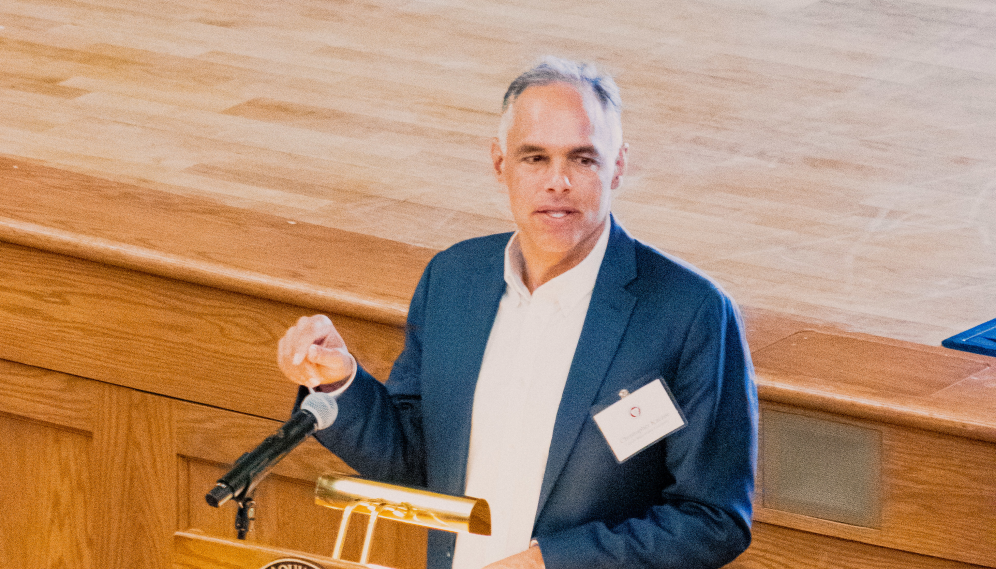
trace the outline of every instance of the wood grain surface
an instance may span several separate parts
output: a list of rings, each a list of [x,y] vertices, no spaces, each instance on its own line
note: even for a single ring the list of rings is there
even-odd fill
[[[0,358],[175,397],[242,411],[250,414],[286,419],[294,399],[293,385],[276,369],[276,342],[296,319],[315,310],[199,285],[13,245],[0,242],[0,315]],[[374,375],[385,379],[403,340],[397,327],[332,313],[344,338],[356,347],[357,359]]]
[[[996,126],[996,12],[987,0],[902,0],[871,3],[852,0],[806,0],[528,3],[520,0],[340,1],[291,0],[274,6],[216,0],[168,3],[146,0],[7,0],[0,9],[0,153],[179,195],[204,197],[250,212],[269,212],[291,222],[314,224],[436,249],[468,237],[512,228],[504,194],[490,176],[487,149],[497,124],[500,97],[510,79],[545,53],[592,60],[616,74],[625,99],[624,131],[631,148],[631,172],[615,202],[615,213],[636,236],[698,265],[719,280],[741,304],[835,323],[850,330],[930,344],[992,318],[996,264]],[[93,215],[83,191],[72,198],[83,215]],[[220,248],[205,235],[205,252]]]
[[[751,548],[744,554],[726,567],[726,569],[949,569],[981,569],[983,566],[905,552],[817,534],[797,531],[766,523],[754,523],[754,536]]]
[[[89,433],[55,427],[51,425],[0,413],[0,440],[6,441],[0,459],[0,501],[4,514],[0,518],[0,563],[4,567],[71,567],[94,568],[92,541],[96,534],[90,520],[96,512],[91,503],[93,495],[88,472],[93,450]]]
[[[177,552],[176,561],[174,565],[175,569],[258,569],[279,560],[304,560],[325,569],[360,569],[367,566],[343,560],[335,560],[326,556],[304,555],[295,550],[263,546],[256,544],[219,539],[196,532],[178,532],[174,537],[175,548]]]
[[[91,472],[96,535],[96,567],[144,567],[152,569],[169,569],[173,545],[168,534],[177,524],[177,452],[173,402],[168,398],[109,385],[98,385],[104,396],[94,410],[99,427],[95,430]]]
[[[0,187],[4,191],[0,209],[0,236],[4,241],[120,267],[333,312],[402,326],[412,290],[433,251],[363,235],[301,223],[289,223],[287,219],[265,213],[223,206],[215,200],[181,196],[0,156]]]
[[[234,538],[234,503],[211,509],[203,498],[236,458],[279,428],[280,422],[0,360],[0,440],[5,441],[0,463],[0,567],[115,569],[174,567],[173,532],[192,529],[211,532],[218,537]],[[248,542],[264,548],[283,547],[318,556],[331,554],[338,525],[338,512],[314,504],[314,483],[324,473],[355,473],[312,439],[291,452],[257,488],[257,524]],[[425,530],[384,522],[372,560],[403,569],[417,569],[425,564]],[[363,532],[361,527],[348,539],[345,559],[358,559]]]

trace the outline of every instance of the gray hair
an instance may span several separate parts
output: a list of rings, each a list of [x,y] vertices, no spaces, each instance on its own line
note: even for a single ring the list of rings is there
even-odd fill
[[[610,75],[599,72],[593,65],[554,57],[547,55],[541,62],[512,81],[503,98],[501,120],[499,126],[498,136],[501,148],[505,152],[507,135],[514,119],[514,104],[518,97],[529,87],[546,85],[554,83],[566,83],[571,85],[583,94],[586,90],[594,95],[609,119],[613,144],[617,147],[621,145],[621,113],[622,105],[618,87]]]

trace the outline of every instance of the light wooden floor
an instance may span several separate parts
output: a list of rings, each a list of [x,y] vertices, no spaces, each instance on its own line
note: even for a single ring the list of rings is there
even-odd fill
[[[259,0],[3,0],[0,14],[0,153],[184,195],[209,196],[228,204],[439,249],[464,238],[512,227],[503,196],[490,175],[487,152],[504,86],[543,53],[594,60],[615,73],[624,94],[624,135],[631,145],[632,171],[614,206],[618,216],[634,235],[696,264],[718,279],[742,304],[833,322],[853,330],[930,344],[996,316],[996,5],[988,0],[842,1],[770,0],[548,2],[464,0],[413,1]]]

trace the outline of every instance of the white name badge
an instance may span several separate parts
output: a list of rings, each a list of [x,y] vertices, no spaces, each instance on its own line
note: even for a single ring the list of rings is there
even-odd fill
[[[685,422],[680,412],[660,378],[631,393],[620,392],[621,400],[593,414],[593,418],[605,438],[617,461],[622,463],[640,451],[684,426]]]

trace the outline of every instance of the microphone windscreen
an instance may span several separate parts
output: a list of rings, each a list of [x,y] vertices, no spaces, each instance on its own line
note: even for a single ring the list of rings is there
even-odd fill
[[[310,412],[317,420],[316,430],[322,430],[332,425],[336,418],[338,413],[338,406],[335,397],[331,394],[320,392],[315,392],[308,395],[302,402],[300,409]]]

